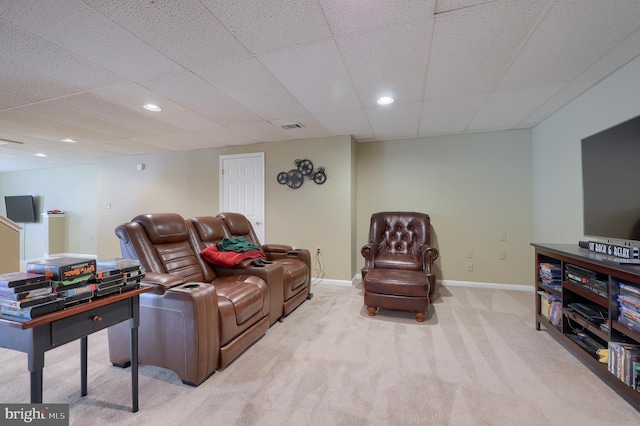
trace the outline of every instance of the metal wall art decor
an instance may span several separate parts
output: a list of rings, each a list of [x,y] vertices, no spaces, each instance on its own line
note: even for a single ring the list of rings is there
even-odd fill
[[[318,167],[315,171],[313,164],[310,160],[306,159],[302,160],[298,159],[294,161],[296,168],[286,172],[280,172],[277,176],[278,183],[285,185],[293,189],[298,189],[304,182],[305,177],[309,180],[313,180],[316,184],[321,185],[325,182],[327,178],[324,167]]]

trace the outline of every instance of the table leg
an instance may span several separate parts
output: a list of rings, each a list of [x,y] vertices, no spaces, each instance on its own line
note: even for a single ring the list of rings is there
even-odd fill
[[[138,330],[137,325],[133,325],[131,329],[131,358],[132,400],[132,412],[137,412],[139,408],[138,395]]]
[[[43,383],[43,369],[42,368],[30,372],[30,384],[31,402],[32,404],[37,403],[42,403]]]
[[[88,392],[87,391],[87,375],[88,365],[87,367],[88,362],[87,358],[88,346],[88,338],[89,337],[85,336],[80,339],[81,354],[80,352],[81,364],[81,396],[86,396]]]
[[[31,403],[42,403],[43,399],[43,380],[44,358],[43,340],[39,328],[32,330],[32,336],[31,340],[32,344],[27,353],[28,357],[27,363],[30,374],[30,385]]]

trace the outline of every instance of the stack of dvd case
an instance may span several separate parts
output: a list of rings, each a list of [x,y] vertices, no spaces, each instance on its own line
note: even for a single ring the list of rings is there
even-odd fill
[[[10,273],[0,274],[0,314],[12,317],[29,320],[64,308],[64,304],[58,300],[50,281],[46,279],[46,275],[21,272],[12,272]]]
[[[619,282],[619,294],[617,298],[619,306],[619,316],[618,320],[622,324],[640,334],[640,287],[629,283]]]
[[[98,260],[97,271],[92,281],[92,283],[96,285],[95,297],[101,297],[120,292],[121,288],[124,284],[124,275],[120,269],[100,265]]]
[[[63,300],[65,306],[70,306],[86,302],[92,299],[94,295],[95,285],[90,282],[94,277],[96,270],[96,263],[95,259],[91,259],[79,257],[64,256],[64,257],[53,258],[34,261],[27,263],[27,271],[33,273],[37,273],[45,275],[50,281],[57,295],[58,299]]]
[[[124,292],[140,287],[140,281],[145,277],[145,270],[141,265],[139,260],[135,259],[121,258],[110,258],[112,259],[97,260],[97,266],[103,273],[101,280],[105,280],[105,272],[107,281],[109,283],[109,277],[119,275],[121,284],[118,288],[119,292]],[[98,296],[109,294],[116,291],[112,289],[108,293],[105,291]],[[106,284],[105,290],[110,287]]]

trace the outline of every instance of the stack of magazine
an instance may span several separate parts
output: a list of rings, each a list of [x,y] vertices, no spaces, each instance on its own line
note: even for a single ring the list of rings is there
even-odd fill
[[[32,273],[18,272],[12,272],[10,273],[0,274],[0,313],[4,316],[25,319],[29,320],[64,308],[64,303],[58,300],[50,281],[46,279],[45,275]]]

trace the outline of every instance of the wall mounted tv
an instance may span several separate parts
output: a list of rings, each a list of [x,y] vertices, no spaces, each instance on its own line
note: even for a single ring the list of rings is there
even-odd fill
[[[36,210],[33,195],[20,195],[18,196],[5,196],[6,214],[8,218],[17,223],[32,223],[37,222]]]
[[[582,144],[582,159],[584,216],[584,235],[610,240],[622,240],[635,246],[640,246],[640,116],[583,139]]]

